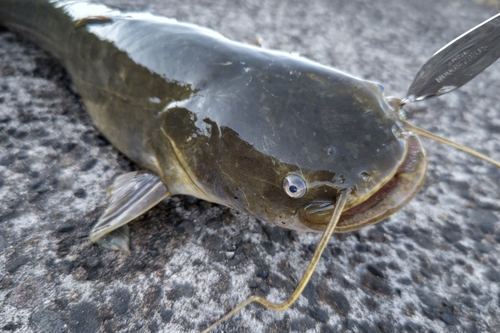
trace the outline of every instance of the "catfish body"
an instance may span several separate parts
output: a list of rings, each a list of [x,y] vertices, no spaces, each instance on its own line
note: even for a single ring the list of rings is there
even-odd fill
[[[235,208],[268,222],[293,229],[316,231],[324,230],[340,192],[350,192],[343,214],[336,231],[348,231],[379,221],[404,205],[420,188],[425,178],[426,158],[418,139],[399,126],[397,113],[386,100],[379,86],[297,56],[234,42],[211,30],[144,13],[123,13],[101,5],[84,2],[35,0],[4,0],[0,5],[0,23],[34,40],[60,60],[69,73],[88,111],[98,128],[113,145],[152,175],[120,178],[120,187],[112,191],[107,218],[100,220],[98,238],[129,221],[168,195],[187,194]],[[304,184],[304,195],[298,197],[290,194],[284,186],[289,177],[301,179]],[[131,213],[129,207],[132,201],[140,202]]]

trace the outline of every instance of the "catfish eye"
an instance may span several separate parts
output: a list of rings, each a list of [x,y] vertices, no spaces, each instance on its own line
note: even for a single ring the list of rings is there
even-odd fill
[[[294,175],[290,175],[285,178],[285,179],[283,183],[283,189],[288,196],[292,198],[300,198],[304,196],[306,192],[307,188],[307,186],[304,180],[298,176]]]

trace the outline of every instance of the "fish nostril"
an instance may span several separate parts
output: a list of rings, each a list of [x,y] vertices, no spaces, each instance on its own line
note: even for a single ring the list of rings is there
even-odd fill
[[[380,84],[382,83],[375,82],[375,84],[379,90],[383,93],[385,93],[385,89],[384,85]]]
[[[373,81],[366,81],[371,85],[372,89],[378,89],[383,95],[385,92],[385,87],[381,83]]]

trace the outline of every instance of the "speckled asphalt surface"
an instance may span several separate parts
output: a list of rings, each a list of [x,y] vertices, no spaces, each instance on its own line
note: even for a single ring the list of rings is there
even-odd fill
[[[298,233],[273,227],[224,207],[186,197],[170,198],[131,224],[131,255],[106,251],[88,243],[85,237],[105,206],[105,188],[114,175],[137,168],[96,132],[64,70],[46,53],[8,31],[0,31],[0,332],[198,332],[248,296],[256,293],[277,301],[290,294],[312,254],[320,235]],[[497,259],[500,253],[500,170],[452,149],[424,139],[429,154],[429,175],[423,190],[404,209],[382,223],[360,231],[334,236],[302,298],[291,309],[277,314],[253,304],[236,317],[218,328],[217,332],[500,332],[500,272]],[[242,43],[260,37],[272,48],[295,52],[360,77],[385,83],[387,93],[402,97],[418,69],[432,53],[461,33],[496,13],[495,8],[467,0],[445,1],[356,0],[352,1],[228,1],[106,0],[105,4],[131,10],[143,10],[210,27]],[[406,108],[413,123],[500,159],[500,64],[496,64],[462,89],[441,98]]]

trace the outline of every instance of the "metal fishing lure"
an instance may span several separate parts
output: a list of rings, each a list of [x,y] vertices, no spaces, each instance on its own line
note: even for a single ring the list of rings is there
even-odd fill
[[[211,30],[144,13],[126,13],[88,2],[44,0],[3,0],[0,4],[0,23],[33,39],[60,60],[70,74],[94,123],[114,146],[145,170],[119,176],[108,190],[108,206],[89,236],[90,240],[112,249],[128,250],[129,235],[126,224],[170,195],[186,194],[237,209],[269,223],[297,230],[323,233],[312,259],[294,293],[283,303],[274,303],[257,296],[250,297],[204,331],[209,331],[254,301],[274,310],[284,310],[294,303],[308,282],[332,233],[355,230],[382,220],[404,206],[420,189],[426,177],[427,162],[424,150],[416,134],[456,147],[500,167],[499,163],[470,149],[434,135],[407,123],[400,113],[404,104],[444,94],[460,87],[481,72],[500,56],[500,45],[494,41],[500,36],[500,19],[496,16],[465,33],[438,51],[420,70],[403,100],[388,98],[379,84],[359,79],[301,57],[234,42]]]

